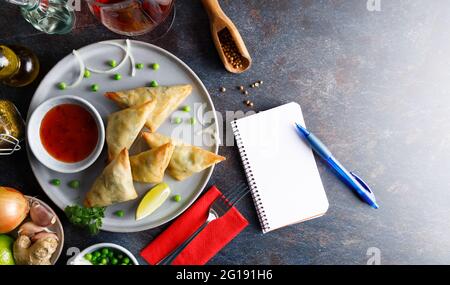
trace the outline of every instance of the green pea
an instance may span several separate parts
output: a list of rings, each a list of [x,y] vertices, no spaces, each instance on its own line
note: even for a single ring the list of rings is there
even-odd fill
[[[91,89],[94,93],[95,92],[99,90],[99,85],[98,84],[95,84],[91,85]]]
[[[153,80],[150,82],[150,86],[153,87],[157,87],[159,84],[158,85],[157,81]]]
[[[192,125],[194,125],[196,123],[196,119],[193,117],[189,119],[189,123]]]
[[[114,256],[114,252],[112,251],[111,250],[108,254],[108,258],[112,259]]]
[[[183,106],[181,109],[183,112],[190,112],[191,110],[190,106],[188,105]]]
[[[93,254],[93,256],[97,258],[101,256],[101,253],[99,251],[95,251]]]
[[[101,251],[101,253],[107,255],[109,252],[108,248],[103,248]]]
[[[92,254],[89,253],[84,256],[86,260],[91,261],[93,257]]]
[[[124,217],[125,213],[123,210],[119,210],[115,212],[114,211],[114,215],[116,215],[118,217]]]
[[[116,60],[111,60],[110,59],[109,64],[111,67],[116,67],[117,65],[117,64]]]
[[[55,186],[59,186],[61,183],[62,182],[58,179],[52,179],[51,181],[50,179],[50,184],[54,185]]]
[[[111,263],[113,265],[117,265],[118,263],[118,259],[114,258],[112,258]]]
[[[119,259],[123,259],[123,255],[122,254],[118,254],[117,257]]]
[[[74,189],[78,189],[80,186],[80,181],[78,180],[73,180],[69,182],[68,185],[70,188]]]
[[[121,80],[122,77],[121,74],[114,74],[113,78],[115,79],[113,80]]]
[[[65,82],[61,82],[58,84],[58,88],[61,90],[65,90],[67,88],[67,84]]]
[[[182,121],[183,120],[179,117],[175,117],[173,120],[174,123],[176,124],[180,124]]]
[[[134,66],[138,69],[143,69],[144,68],[144,64],[140,63],[138,63]]]
[[[91,76],[91,72],[90,71],[86,69],[84,72],[84,78],[90,78]]]
[[[124,264],[128,264],[130,261],[131,260],[127,257],[126,257],[122,259],[122,263]]]
[[[155,69],[155,71],[159,69],[160,67],[161,66],[157,63],[153,63],[151,66],[154,71]]]
[[[103,265],[106,265],[108,262],[109,261],[105,258],[103,258],[100,263]]]
[[[179,202],[181,201],[181,195],[178,194],[174,196],[173,199],[174,201]]]

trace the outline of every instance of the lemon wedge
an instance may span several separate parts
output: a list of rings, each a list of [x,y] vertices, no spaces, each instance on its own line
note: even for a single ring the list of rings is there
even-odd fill
[[[156,185],[148,191],[142,199],[136,211],[136,220],[142,219],[148,216],[161,206],[164,202],[170,195],[171,191],[168,185],[164,182]]]

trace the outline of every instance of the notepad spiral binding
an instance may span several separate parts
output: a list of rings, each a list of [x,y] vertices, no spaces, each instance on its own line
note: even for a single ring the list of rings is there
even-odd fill
[[[258,217],[263,231],[265,232],[271,229],[268,222],[267,216],[264,209],[258,189],[258,187],[248,157],[240,134],[237,128],[236,121],[232,121],[231,124],[232,129],[241,158],[246,176],[249,186],[251,190],[251,194],[255,205]]]

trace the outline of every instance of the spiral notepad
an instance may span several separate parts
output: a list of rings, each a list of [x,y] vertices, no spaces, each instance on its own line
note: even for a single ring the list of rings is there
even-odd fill
[[[260,113],[236,120],[231,123],[251,191],[262,229],[264,233],[292,224],[324,215],[328,208],[328,201],[319,174],[312,151],[307,143],[301,139],[295,128],[295,121],[305,126],[300,105],[293,102]]]

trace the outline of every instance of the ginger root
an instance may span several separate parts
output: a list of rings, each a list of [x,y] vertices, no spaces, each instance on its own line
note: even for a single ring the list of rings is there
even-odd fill
[[[15,242],[13,248],[14,259],[18,265],[51,265],[50,259],[53,254],[56,250],[58,245],[58,238],[54,235],[47,235],[39,239],[33,243],[29,237],[25,235],[20,235]]]

